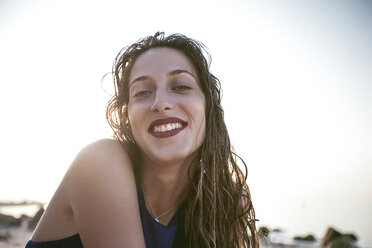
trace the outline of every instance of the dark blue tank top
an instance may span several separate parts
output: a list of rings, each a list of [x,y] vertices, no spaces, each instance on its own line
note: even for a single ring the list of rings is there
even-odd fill
[[[148,213],[142,193],[138,184],[137,185],[137,191],[140,213],[141,219],[145,242],[147,248],[179,248],[186,247],[185,242],[184,217],[184,204],[179,208],[167,226],[165,226],[158,222]],[[73,236],[58,240],[43,242],[34,242],[30,240],[27,244],[25,248],[83,248],[83,246],[79,234],[72,235]]]
[[[137,192],[139,204],[141,218],[143,231],[146,245],[147,248],[160,248],[185,247],[184,230],[184,204],[180,207],[170,221],[167,226],[165,226],[155,220],[149,213],[146,208],[146,205],[140,187],[137,183]]]

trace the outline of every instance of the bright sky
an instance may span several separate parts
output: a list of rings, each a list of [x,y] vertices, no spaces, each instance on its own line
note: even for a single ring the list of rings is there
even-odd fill
[[[226,120],[235,149],[246,160],[249,170],[249,182],[260,224],[281,228],[295,234],[313,233],[321,238],[330,224],[343,231],[355,231],[365,244],[372,245],[372,76],[372,4],[367,1],[317,1],[246,1],[240,0],[192,1],[93,1],[1,0],[0,5],[0,138],[1,157],[0,200],[37,200],[46,202],[50,199],[71,162],[80,149],[91,142],[112,135],[105,118],[105,105],[109,97],[101,88],[101,77],[111,70],[113,59],[122,47],[159,30],[168,34],[179,32],[205,43],[213,56],[212,71],[221,80]],[[110,89],[111,82],[105,79],[102,84],[105,89]]]

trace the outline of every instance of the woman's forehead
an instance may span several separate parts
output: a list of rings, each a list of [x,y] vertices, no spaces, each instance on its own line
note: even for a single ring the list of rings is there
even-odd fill
[[[161,48],[152,48],[140,55],[136,60],[134,64],[130,73],[129,82],[132,82],[135,78],[143,76],[149,76],[159,74],[166,74],[172,71],[177,70],[185,70],[197,77],[196,71],[194,67],[191,63],[186,55],[182,52],[178,50],[171,48],[159,47]]]

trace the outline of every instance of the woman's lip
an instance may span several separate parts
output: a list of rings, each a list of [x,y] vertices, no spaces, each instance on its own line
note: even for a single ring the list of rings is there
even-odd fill
[[[184,128],[185,130],[186,125],[184,126],[181,127],[183,128],[174,129],[170,131],[160,132],[151,132],[149,133],[157,138],[165,138],[173,136],[177,134],[183,130]]]
[[[175,117],[167,117],[169,118],[159,119],[158,119],[150,123],[148,130],[153,136],[160,138],[164,138],[168,137],[173,136],[180,132],[187,126],[187,122],[179,118]],[[182,123],[182,128],[174,129],[170,131],[162,132],[153,132],[155,126],[164,125],[171,123]]]

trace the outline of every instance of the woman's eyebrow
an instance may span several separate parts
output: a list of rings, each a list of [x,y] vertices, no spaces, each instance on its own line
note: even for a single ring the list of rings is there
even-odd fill
[[[178,69],[171,71],[167,74],[171,76],[183,73],[186,73],[193,77],[196,81],[197,79],[197,77],[190,72],[186,70],[181,69]],[[140,81],[144,81],[150,79],[150,77],[148,76],[141,76],[137,78],[136,78],[131,82],[129,87],[130,87],[136,82]]]
[[[131,87],[135,82],[140,81],[144,81],[149,79],[149,77],[147,76],[141,76],[135,79],[131,82],[129,87]]]
[[[190,75],[196,80],[197,80],[197,77],[190,72],[186,70],[180,69],[176,69],[178,70],[174,70],[168,73],[168,75],[172,75],[171,76],[183,73],[186,73]]]

